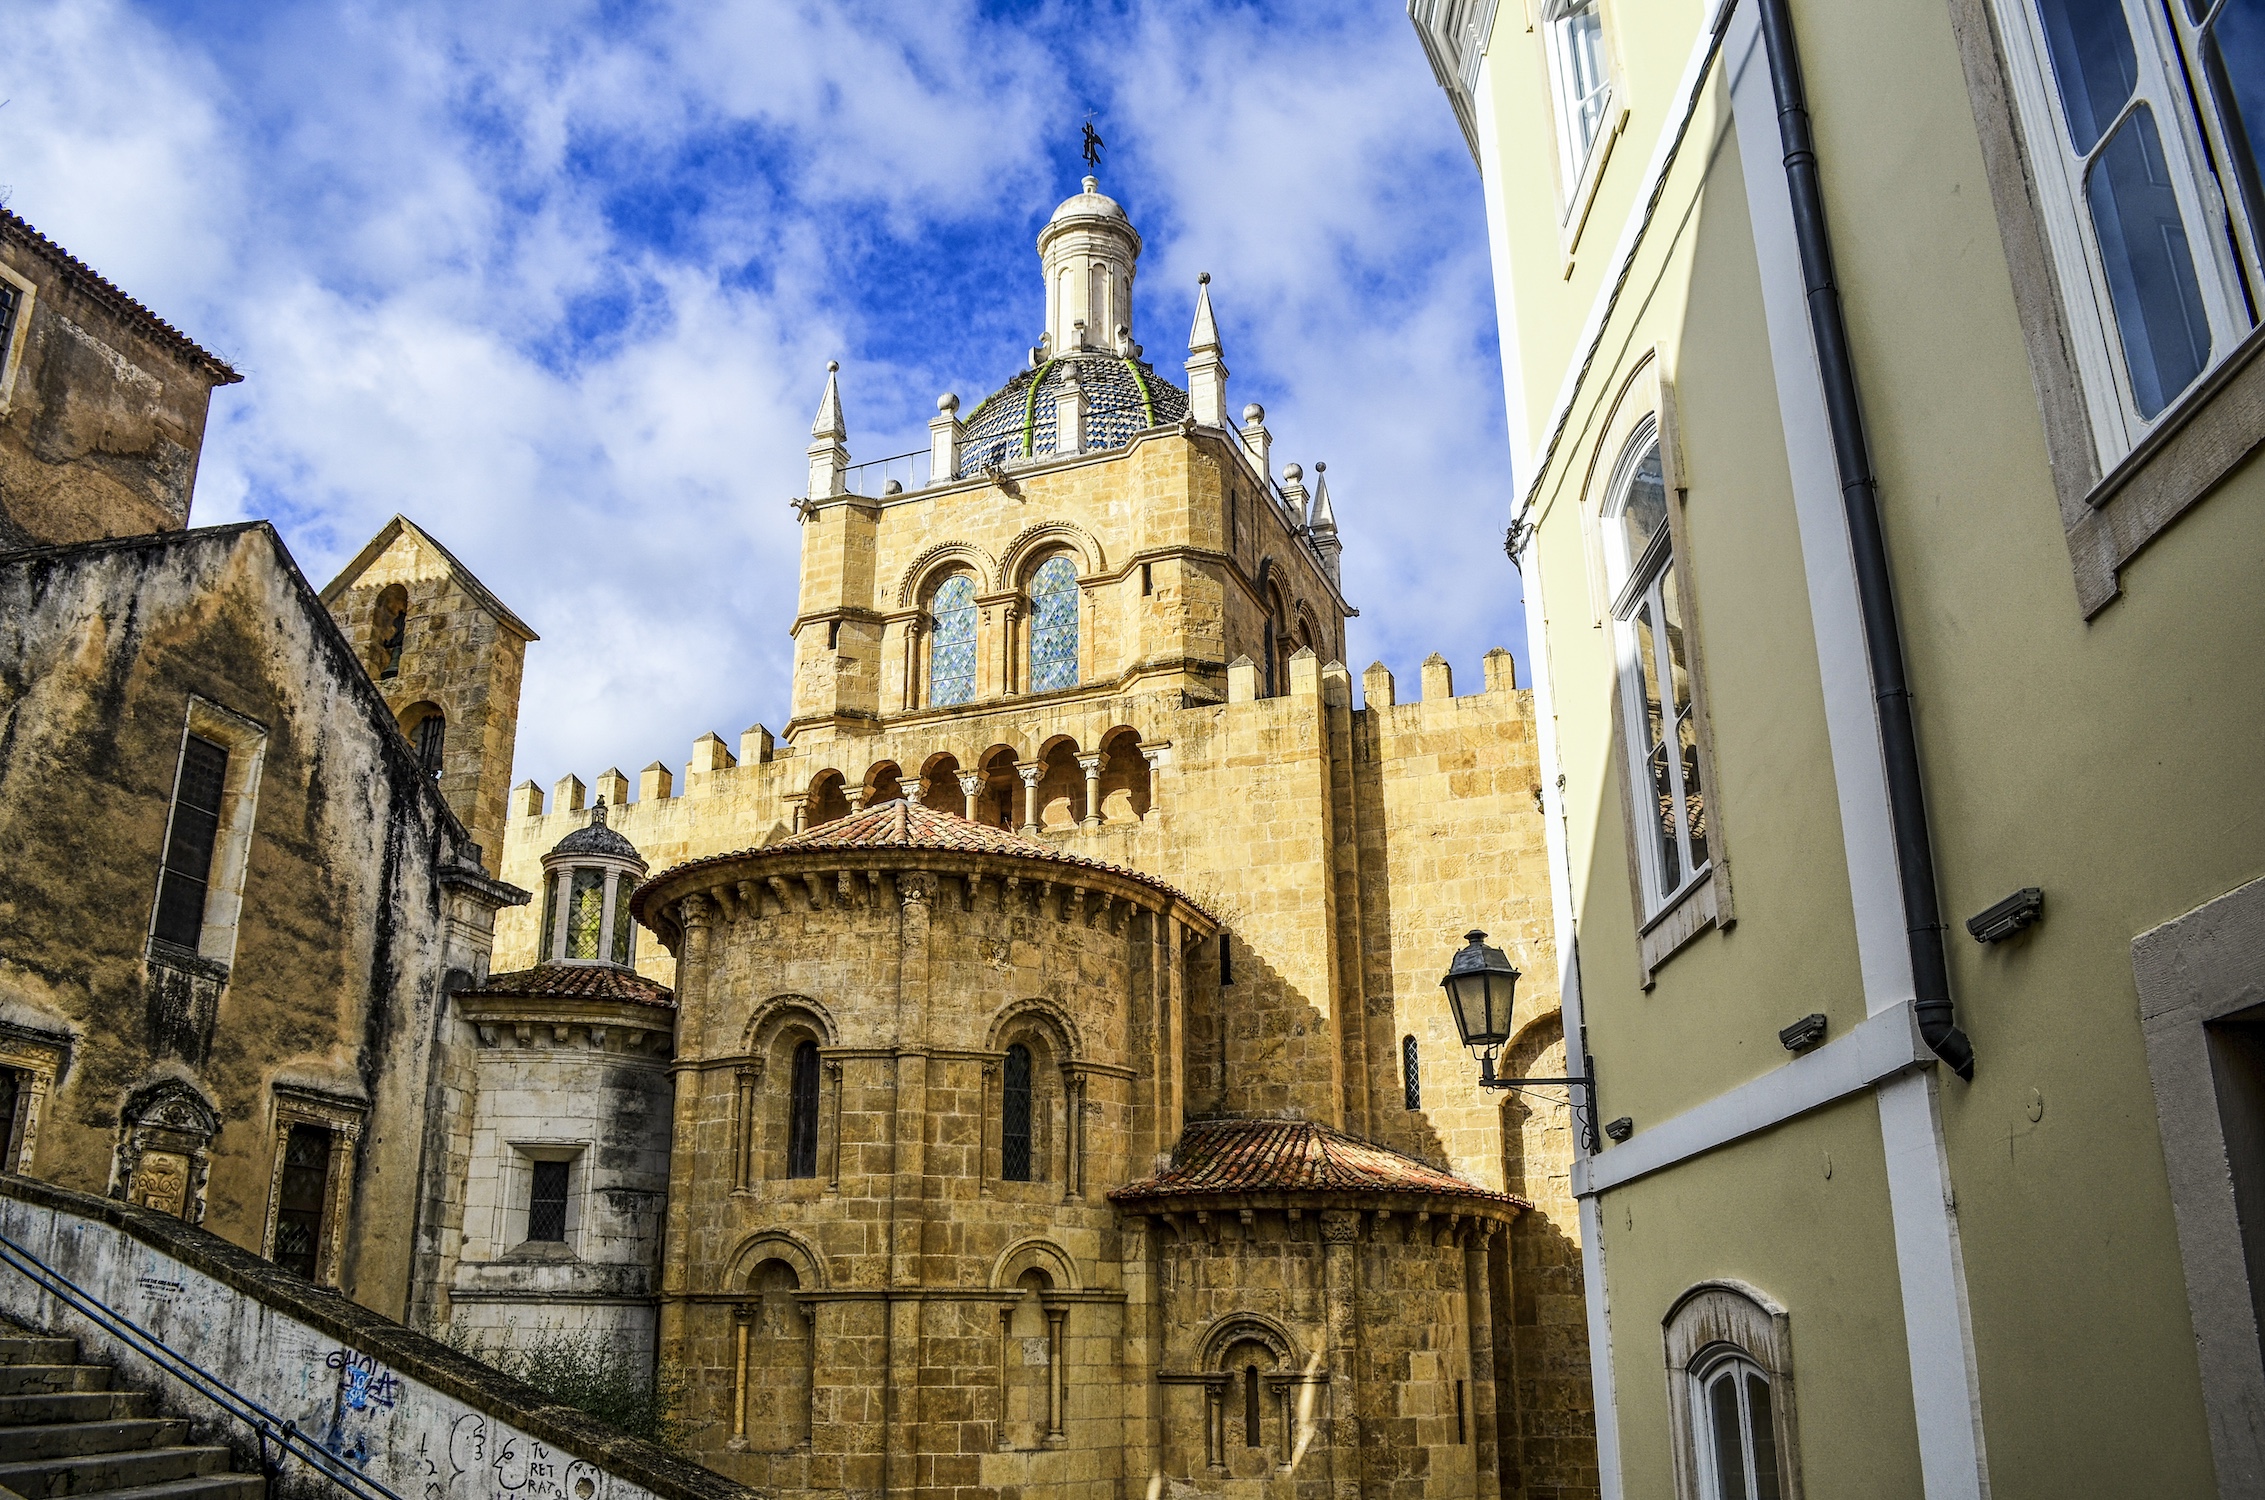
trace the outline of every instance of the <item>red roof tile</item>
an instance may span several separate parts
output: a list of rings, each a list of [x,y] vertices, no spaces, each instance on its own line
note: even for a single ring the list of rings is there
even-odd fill
[[[212,376],[218,386],[238,383],[244,378],[221,359],[201,347],[146,306],[16,214],[0,206],[0,230],[12,233],[57,267],[72,284],[95,301],[104,304],[159,342],[167,345]]]
[[[1486,1189],[1400,1152],[1313,1122],[1270,1119],[1223,1119],[1188,1123],[1181,1135],[1168,1171],[1110,1192],[1111,1201],[1124,1202],[1226,1194],[1301,1193],[1420,1194],[1524,1205],[1522,1200]]]
[[[482,986],[458,993],[467,998],[535,998],[590,999],[634,1003],[674,1009],[674,999],[670,988],[630,971],[603,964],[546,963],[529,969],[492,974]]]
[[[640,888],[637,915],[649,921],[642,899],[645,892],[682,873],[745,858],[808,852],[918,850],[1004,855],[1110,873],[1152,887],[1201,912],[1203,907],[1165,882],[1137,870],[1069,851],[1010,831],[975,823],[962,816],[905,800],[880,803],[762,847],[709,856],[679,864],[646,881]]]

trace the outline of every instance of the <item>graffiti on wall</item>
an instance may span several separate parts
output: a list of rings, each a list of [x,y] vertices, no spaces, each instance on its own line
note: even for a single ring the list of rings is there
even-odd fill
[[[606,1500],[614,1487],[605,1471],[492,1421],[482,1413],[468,1412],[455,1419],[440,1442],[432,1430],[419,1430],[409,1464],[414,1500]],[[323,1356],[324,1368],[338,1372],[325,1447],[356,1467],[367,1467],[373,1455],[392,1449],[404,1435],[391,1432],[395,1412],[409,1391],[394,1372],[364,1352],[338,1346]]]

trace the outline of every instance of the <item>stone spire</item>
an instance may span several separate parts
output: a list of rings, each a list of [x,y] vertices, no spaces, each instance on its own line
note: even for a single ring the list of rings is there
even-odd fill
[[[829,361],[827,379],[823,397],[811,430],[812,441],[809,447],[809,497],[814,499],[843,493],[844,481],[849,464],[849,454],[846,445],[846,428],[838,386],[838,362]]]
[[[1331,581],[1341,586],[1339,560],[1342,548],[1325,474],[1326,463],[1317,461],[1315,465],[1316,479],[1308,526],[1313,545]]]
[[[1190,416],[1203,425],[1224,428],[1228,426],[1226,387],[1229,372],[1223,361],[1219,336],[1209,296],[1210,273],[1199,275],[1199,294],[1190,339],[1187,366]]]

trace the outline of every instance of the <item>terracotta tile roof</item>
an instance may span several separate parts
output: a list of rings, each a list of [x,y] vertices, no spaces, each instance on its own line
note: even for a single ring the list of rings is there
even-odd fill
[[[1310,1121],[1270,1119],[1223,1119],[1188,1123],[1181,1135],[1168,1171],[1110,1192],[1111,1201],[1124,1202],[1229,1194],[1301,1193],[1422,1194],[1526,1206],[1521,1199],[1484,1189],[1460,1177],[1383,1146]]]
[[[809,852],[915,850],[1004,855],[1110,873],[1157,889],[1207,916],[1200,905],[1164,881],[1131,868],[1079,854],[1009,831],[973,822],[959,815],[902,799],[881,803],[761,847],[704,857],[669,868],[639,887],[637,915],[649,921],[642,897],[658,883],[704,867],[752,857]]]
[[[529,969],[491,974],[485,984],[459,993],[468,998],[539,998],[590,999],[634,1003],[674,1009],[674,1000],[670,988],[630,971],[603,964],[546,963]]]
[[[193,363],[202,367],[219,386],[238,383],[244,378],[221,359],[202,348],[146,306],[16,214],[0,206],[0,231],[24,242],[60,270],[74,286]]]

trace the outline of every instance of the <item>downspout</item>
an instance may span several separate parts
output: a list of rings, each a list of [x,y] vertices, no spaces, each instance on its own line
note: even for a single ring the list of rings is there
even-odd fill
[[[1808,110],[1788,0],[1757,0],[1758,20],[1771,70],[1795,235],[1803,270],[1805,294],[1848,528],[1875,703],[1913,980],[1915,1016],[1924,1041],[1963,1079],[1972,1079],[1974,1060],[1970,1041],[1955,1023],[1911,701],[1872,464],[1833,264]]]

